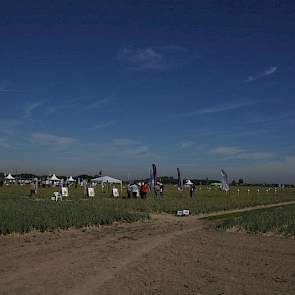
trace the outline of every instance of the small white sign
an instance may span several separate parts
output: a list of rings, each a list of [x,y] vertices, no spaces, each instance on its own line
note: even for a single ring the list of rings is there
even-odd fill
[[[176,212],[178,213],[175,215],[179,216],[183,216],[183,212],[184,211],[180,210]]]
[[[176,215],[179,216],[189,216],[190,213],[189,210],[180,210],[178,211],[177,211]]]
[[[95,192],[94,188],[88,188],[88,197],[95,197]]]
[[[119,192],[117,188],[112,188],[112,196],[115,197],[119,197]]]
[[[61,193],[62,197],[69,197],[69,192],[67,187],[62,187],[61,189]]]
[[[183,215],[185,216],[189,216],[190,213],[189,210],[183,210]]]
[[[55,201],[62,200],[62,197],[60,193],[58,192],[53,192],[53,197],[52,195],[51,200]]]

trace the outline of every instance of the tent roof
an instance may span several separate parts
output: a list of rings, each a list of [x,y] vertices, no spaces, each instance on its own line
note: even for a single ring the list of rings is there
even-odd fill
[[[15,179],[11,174],[10,172],[8,175],[8,176],[5,177],[6,180],[15,180]]]
[[[68,179],[69,182],[75,182],[76,181],[71,175]]]
[[[53,174],[50,178],[49,180],[52,181],[59,181],[60,179],[55,176],[57,175]]]
[[[100,182],[104,183],[108,182],[109,183],[122,183],[122,180],[117,179],[107,176],[102,176],[104,177],[100,177],[90,180],[93,182],[98,182],[102,183]]]
[[[186,183],[186,185],[192,185],[193,183],[189,180],[187,180]]]

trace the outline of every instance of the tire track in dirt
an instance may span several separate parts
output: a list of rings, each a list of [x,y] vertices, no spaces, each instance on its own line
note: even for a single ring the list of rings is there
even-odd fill
[[[152,215],[151,221],[128,224],[116,224],[109,226],[84,230],[73,230],[49,233],[38,233],[15,236],[0,237],[0,294],[98,294],[102,295],[119,294],[123,295],[154,294],[276,294],[292,294],[291,290],[295,290],[295,240],[278,237],[265,237],[231,233],[217,232],[209,228],[208,222],[200,218],[294,204],[295,202],[285,202],[277,204],[225,211],[181,218],[166,214]],[[258,290],[250,289],[254,284]]]

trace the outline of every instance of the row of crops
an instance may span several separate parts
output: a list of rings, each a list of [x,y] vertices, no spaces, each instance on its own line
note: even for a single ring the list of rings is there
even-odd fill
[[[83,227],[95,225],[111,224],[115,221],[134,222],[132,221],[143,220],[149,218],[149,214],[142,212],[131,212],[126,209],[122,208],[120,210],[110,202],[106,202],[84,201],[84,200],[56,202],[48,201],[39,201],[20,198],[17,200],[14,198],[2,198],[0,204],[0,234],[7,234],[15,232],[20,232],[22,233],[34,230],[44,231],[56,229],[67,229],[73,227]]]
[[[156,198],[150,193],[146,200],[138,199],[130,199],[124,198],[112,199],[109,193],[105,192],[101,192],[101,188],[96,188],[96,197],[89,199],[85,199],[82,188],[69,187],[70,197],[66,198],[59,202],[50,201],[50,195],[59,188],[39,188],[37,195],[30,197],[30,186],[8,186],[0,187],[0,234],[5,234],[15,232],[27,232],[33,229],[44,231],[58,228],[62,229],[66,229],[70,227],[81,227],[90,225],[109,224],[115,221],[125,221],[129,222],[149,218],[149,214],[155,212],[159,213],[164,212],[174,214],[177,210],[188,209],[193,214],[205,213],[223,210],[236,209],[259,205],[276,203],[288,201],[295,201],[295,191],[291,189],[280,190],[276,192],[274,190],[266,192],[262,188],[258,194],[257,189],[253,189],[249,195],[247,188],[241,188],[238,193],[234,188],[229,194],[216,190],[207,191],[205,188],[198,190],[194,199],[189,198],[189,191],[180,192],[173,186],[165,186],[165,193],[163,198]],[[126,191],[123,191],[123,197],[126,197]]]
[[[209,220],[220,220],[216,224],[216,229],[227,230],[233,228],[244,231],[252,233],[259,233],[276,232],[288,236],[295,236],[295,205],[291,205],[287,206],[277,207],[275,208],[263,209],[247,212],[229,215],[225,216],[213,217],[209,218]]]

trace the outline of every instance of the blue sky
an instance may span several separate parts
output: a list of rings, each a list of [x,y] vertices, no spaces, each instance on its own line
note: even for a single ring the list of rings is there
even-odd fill
[[[8,1],[0,9],[0,156],[0,171],[31,171],[37,173],[77,174],[102,172],[119,177],[146,177],[153,162],[157,163],[160,175],[176,175],[176,167],[180,168],[185,177],[219,178],[219,168],[226,169],[231,179],[241,177],[249,181],[295,182],[295,139],[293,135],[295,119],[294,103],[295,83],[295,4],[287,1],[242,1],[225,5],[218,1],[77,1]]]

